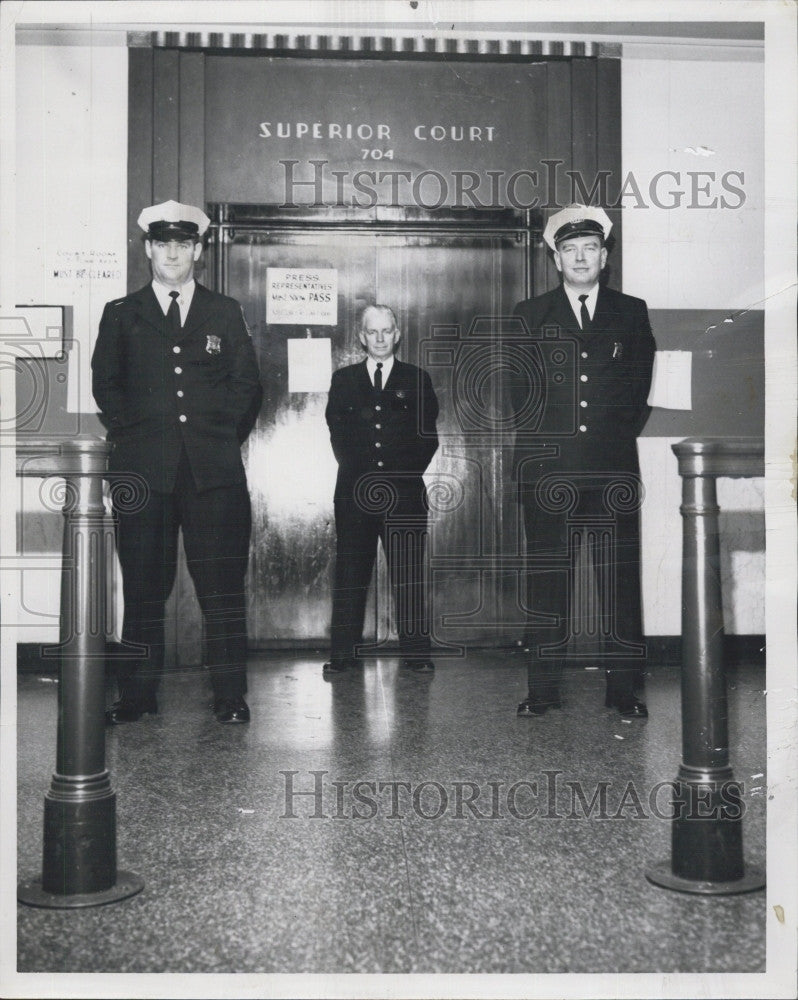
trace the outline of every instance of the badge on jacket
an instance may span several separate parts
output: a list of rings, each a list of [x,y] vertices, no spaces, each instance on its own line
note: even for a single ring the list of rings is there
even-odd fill
[[[221,351],[221,341],[219,337],[215,335],[208,335],[206,342],[206,352],[212,355],[219,355]]]

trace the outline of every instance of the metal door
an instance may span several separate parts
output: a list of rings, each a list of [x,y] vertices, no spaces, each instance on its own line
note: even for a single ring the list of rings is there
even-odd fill
[[[256,346],[265,390],[264,405],[244,451],[253,509],[253,532],[248,584],[250,645],[254,648],[324,647],[328,641],[335,542],[332,499],[336,469],[324,416],[327,393],[289,393],[287,343],[291,337],[330,337],[333,369],[364,358],[356,331],[361,308],[374,301],[392,306],[403,332],[398,357],[428,368],[440,402],[440,447],[426,476],[432,499],[430,522],[430,597],[434,637],[445,642],[502,644],[521,634],[512,628],[522,623],[518,572],[496,569],[497,555],[517,552],[517,517],[512,487],[503,459],[508,442],[501,426],[475,436],[460,418],[452,363],[436,363],[435,338],[442,332],[451,340],[474,336],[474,322],[508,314],[528,292],[529,230],[517,217],[467,217],[465,212],[448,219],[328,219],[314,219],[310,210],[300,219],[260,218],[256,207],[217,206],[216,244],[212,254],[217,287],[240,300]],[[335,268],[338,276],[338,324],[315,327],[276,326],[267,322],[266,268]],[[393,633],[390,593],[381,554],[367,614],[366,638],[390,643]],[[502,410],[500,372],[488,373],[477,391],[491,410]]]

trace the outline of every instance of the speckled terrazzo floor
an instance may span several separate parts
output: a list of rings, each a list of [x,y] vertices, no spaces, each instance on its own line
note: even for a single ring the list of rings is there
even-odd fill
[[[562,710],[532,721],[515,718],[515,706],[525,693],[525,671],[517,655],[479,652],[462,661],[441,661],[433,678],[398,669],[396,659],[370,660],[364,668],[325,682],[317,658],[268,659],[250,664],[250,726],[221,727],[209,712],[206,680],[199,672],[167,675],[159,698],[161,714],[107,732],[107,762],[117,794],[118,864],[146,880],[142,894],[121,903],[73,912],[18,907],[18,970],[22,972],[340,972],[403,973],[760,972],[765,968],[765,893],[699,898],[655,888],[643,877],[646,864],[670,856],[670,823],[656,816],[648,795],[658,782],[674,779],[681,756],[678,670],[659,667],[646,679],[650,720],[625,723],[603,704],[603,678],[594,671],[568,674]],[[40,872],[42,803],[54,763],[56,684],[30,674],[19,678],[18,857],[20,879]],[[765,865],[765,728],[764,669],[742,666],[729,672],[730,725],[734,774],[745,786],[744,840],[747,864]],[[608,782],[605,815],[586,818],[569,783],[578,782],[587,799]],[[667,810],[666,792],[655,803],[661,814]]]

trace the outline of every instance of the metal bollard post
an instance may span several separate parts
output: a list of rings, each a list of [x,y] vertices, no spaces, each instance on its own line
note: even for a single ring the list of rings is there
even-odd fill
[[[748,892],[764,887],[764,875],[759,869],[744,867],[742,833],[742,788],[735,780],[730,764],[726,683],[723,659],[723,622],[720,571],[716,476],[751,476],[764,474],[762,442],[689,439],[673,446],[683,479],[682,660],[681,689],[682,713],[682,761],[674,785],[671,860],[654,864],[646,872],[647,880],[662,887],[695,894],[718,895]]]
[[[45,797],[42,877],[21,882],[17,898],[28,905],[51,908],[80,908],[113,902],[136,894],[144,887],[140,877],[116,869],[116,798],[105,763],[105,609],[106,526],[102,498],[102,476],[106,466],[107,446],[101,439],[85,438],[37,450],[32,442],[17,452],[36,457],[21,467],[20,475],[61,475],[65,477],[64,527],[61,590],[60,644],[44,649],[44,655],[60,657],[56,769]]]

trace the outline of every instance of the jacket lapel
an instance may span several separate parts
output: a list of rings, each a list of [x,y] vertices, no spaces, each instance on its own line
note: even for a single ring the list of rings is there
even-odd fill
[[[383,388],[387,388],[394,385],[401,380],[401,371],[403,363],[394,357],[392,368],[386,380],[385,380]]]
[[[573,333],[581,334],[581,329],[572,309],[570,303],[562,285],[556,291],[548,316],[544,317],[541,326],[550,325],[556,325],[563,329]]]
[[[146,286],[128,297],[132,307],[140,318],[164,334],[167,332],[166,320],[151,284]]]
[[[195,282],[195,288],[190,307],[179,340],[184,339],[208,321],[214,314],[218,307],[215,302],[215,297],[207,288]]]
[[[596,307],[592,323],[594,330],[598,331],[610,331],[616,328],[618,324],[617,313],[613,308],[612,293],[603,286],[600,285],[597,300]]]
[[[358,364],[356,374],[357,390],[362,394],[368,394],[373,387],[367,368],[366,358]]]

